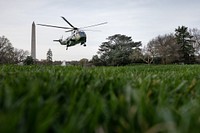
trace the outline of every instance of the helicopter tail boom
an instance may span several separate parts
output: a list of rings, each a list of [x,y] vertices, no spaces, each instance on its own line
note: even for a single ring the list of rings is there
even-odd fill
[[[61,42],[61,40],[52,40],[56,42]]]
[[[60,40],[52,40],[55,42],[60,42]]]
[[[62,46],[63,44],[61,39],[60,39],[58,40],[52,40],[55,42],[59,42]]]

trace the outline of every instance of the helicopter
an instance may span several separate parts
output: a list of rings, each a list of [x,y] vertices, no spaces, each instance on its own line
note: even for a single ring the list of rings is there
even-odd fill
[[[71,36],[67,37],[66,39],[62,39],[62,38],[58,40],[52,40],[58,42],[62,45],[66,45],[66,49],[67,51],[68,47],[75,46],[75,45],[80,43],[81,45],[86,46],[86,41],[87,39],[86,34],[82,29],[93,27],[105,24],[107,24],[107,22],[105,22],[93,25],[83,27],[79,28],[78,28],[74,26],[66,19],[64,18],[66,17],[61,16],[61,18],[71,27],[64,27],[52,25],[44,24],[37,24],[37,25],[49,27],[64,29],[68,30],[64,32],[71,32]]]

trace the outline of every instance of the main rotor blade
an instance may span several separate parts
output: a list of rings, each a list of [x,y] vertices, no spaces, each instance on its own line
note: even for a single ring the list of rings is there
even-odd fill
[[[75,29],[78,29],[75,27],[68,21],[62,16],[61,16],[65,22],[66,22],[72,27]]]
[[[88,31],[97,32],[101,32],[101,30],[93,30],[87,29],[83,31]]]
[[[86,28],[93,27],[105,24],[109,23],[108,22],[105,22],[97,24],[84,27],[79,28],[81,29]]]
[[[67,32],[72,32],[74,30],[72,29],[70,30],[64,31]]]
[[[51,25],[43,24],[36,24],[42,26],[57,28],[66,29],[73,29],[68,27],[63,27]]]

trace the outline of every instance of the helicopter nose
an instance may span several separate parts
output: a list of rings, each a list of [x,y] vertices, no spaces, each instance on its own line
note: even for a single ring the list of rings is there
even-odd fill
[[[83,42],[86,42],[86,37],[81,37],[81,39],[79,39]]]

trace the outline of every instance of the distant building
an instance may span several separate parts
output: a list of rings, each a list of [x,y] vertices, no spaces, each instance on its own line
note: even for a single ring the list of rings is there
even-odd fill
[[[36,59],[36,27],[34,21],[32,24],[32,28],[31,41],[31,55],[34,60]]]
[[[66,66],[66,61],[64,60],[61,65],[62,66]]]

